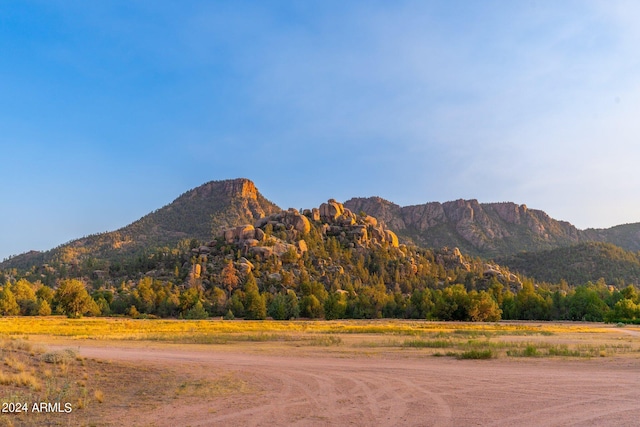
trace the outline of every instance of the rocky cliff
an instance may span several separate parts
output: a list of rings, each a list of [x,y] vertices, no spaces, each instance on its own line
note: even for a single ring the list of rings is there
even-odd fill
[[[567,222],[554,220],[544,212],[513,203],[480,203],[476,200],[458,200],[444,203],[434,202],[419,205],[402,207],[378,197],[354,198],[347,201],[345,206],[355,212],[364,212],[382,219],[404,239],[426,247],[458,246],[463,252],[486,257],[491,257],[524,251],[534,251],[575,244],[589,238],[587,234]]]

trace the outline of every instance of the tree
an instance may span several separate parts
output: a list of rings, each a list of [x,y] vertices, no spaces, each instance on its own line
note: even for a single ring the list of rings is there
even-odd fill
[[[44,285],[37,289],[35,293],[36,297],[39,299],[46,301],[51,305],[52,302],[54,297],[54,290],[48,286]]]
[[[345,317],[346,309],[347,308],[346,297],[342,293],[337,292],[331,293],[325,301],[324,305],[325,319],[327,320],[340,319]]]
[[[211,314],[215,316],[216,315],[222,316],[226,312],[225,308],[227,301],[227,296],[226,292],[221,289],[217,287],[213,287],[205,293],[206,300],[210,305]]]
[[[100,311],[100,314],[104,316],[109,316],[111,313],[111,308],[109,304],[105,298],[101,295],[96,299],[95,297],[94,299]],[[46,300],[42,302],[46,303]]]
[[[143,313],[150,314],[156,312],[156,293],[152,286],[154,280],[150,277],[146,277],[141,279],[132,294],[134,303],[139,311]]]
[[[517,318],[521,320],[548,320],[550,316],[552,301],[546,301],[540,294],[536,292],[533,283],[529,281],[523,281],[523,288],[516,294],[515,299],[517,314]]]
[[[621,290],[622,297],[625,299],[628,299],[635,303],[636,303],[640,302],[637,291],[633,285],[630,285]]]
[[[616,303],[613,310],[606,314],[605,320],[610,321],[623,321],[634,320],[640,317],[640,306],[636,304],[630,299],[624,298]]]
[[[411,295],[410,299],[411,305],[411,318],[425,319],[430,316],[431,312],[434,308],[434,304],[432,300],[432,292],[426,288],[421,290],[416,288]]]
[[[179,298],[180,302],[180,308],[184,316],[186,312],[196,305],[197,302],[200,302],[201,292],[200,290],[194,287],[191,287],[181,293]]]
[[[281,293],[277,293],[279,294],[275,295],[268,307],[268,312],[269,316],[276,320],[288,320],[287,313],[287,299],[285,295]]]
[[[45,300],[40,300],[38,304],[38,315],[41,316],[47,316],[51,315],[51,308],[47,301]]]
[[[602,321],[604,315],[609,309],[605,302],[601,299],[596,290],[593,286],[579,286],[571,297],[569,303],[569,315],[571,320],[594,321]]]
[[[20,308],[20,315],[33,315],[37,314],[37,307],[36,296],[32,284],[25,279],[20,279],[10,287]]]
[[[324,308],[322,304],[315,295],[308,295],[303,297],[301,303],[301,315],[304,317],[315,318],[319,318],[323,317],[324,313]]]
[[[296,294],[293,290],[287,290],[287,319],[294,319],[300,317],[300,311],[298,298]]]
[[[9,286],[5,286],[0,295],[0,314],[5,315],[18,315],[20,311],[20,308],[17,302],[13,293],[10,289]]]
[[[442,290],[438,290],[434,292],[434,314],[437,319],[450,321],[451,320],[465,321],[469,319],[469,311],[470,299],[463,284],[455,284],[457,285],[450,286]]]
[[[187,319],[206,319],[209,315],[209,314],[204,308],[201,302],[201,301],[198,300],[193,307],[186,312],[185,317]]]
[[[243,303],[244,297],[244,293],[240,290],[236,290],[231,297],[227,302],[227,308],[232,311],[233,317],[244,317],[245,308]]]
[[[220,274],[220,281],[223,286],[227,291],[228,295],[231,296],[232,291],[238,286],[239,282],[238,272],[234,266],[232,261],[228,260],[225,265]]]
[[[262,320],[266,318],[266,304],[264,296],[259,293],[258,287],[255,279],[252,273],[249,273],[244,287],[245,297],[245,318],[252,320]]]
[[[476,290],[469,293],[470,301],[469,316],[472,321],[484,321],[488,322],[500,320],[502,312],[497,303],[490,294],[484,291],[477,292]]]
[[[84,283],[76,279],[68,279],[60,282],[60,284],[54,295],[54,301],[57,307],[57,311],[72,318],[79,318],[86,314],[99,314],[100,310],[95,302],[89,295],[86,290]]]

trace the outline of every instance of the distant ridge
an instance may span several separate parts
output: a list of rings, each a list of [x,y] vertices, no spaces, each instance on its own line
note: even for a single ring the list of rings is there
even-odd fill
[[[640,223],[623,225],[607,229],[596,229],[580,230],[568,222],[555,220],[541,210],[530,209],[525,205],[519,205],[510,202],[494,203],[480,203],[476,200],[458,200],[444,203],[432,202],[420,205],[402,207],[379,197],[353,198],[345,202],[345,206],[355,212],[361,211],[381,219],[403,240],[411,241],[420,246],[429,247],[456,246],[466,253],[487,258],[510,255],[525,251],[532,252],[569,246],[590,241],[611,243],[631,251],[640,250]]]
[[[628,251],[609,243],[588,242],[576,245],[537,252],[521,253],[497,259],[498,263],[527,276],[550,283],[557,283],[564,279],[571,285],[582,284],[588,281],[594,282],[602,278],[608,284],[616,284],[621,288],[626,284],[640,283],[640,256],[636,253]]]

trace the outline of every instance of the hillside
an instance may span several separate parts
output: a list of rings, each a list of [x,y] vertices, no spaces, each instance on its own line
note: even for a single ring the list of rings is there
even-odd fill
[[[640,251],[640,223],[634,223],[615,226],[608,229],[590,229],[584,230],[581,234],[582,240],[593,241],[608,242],[620,247],[629,251]]]
[[[222,228],[244,223],[251,223],[256,219],[281,210],[260,194],[253,182],[247,179],[235,179],[222,181],[213,181],[188,191],[169,204],[116,231],[93,235],[72,241],[46,252],[38,252],[32,251],[12,258],[0,264],[0,268],[29,268],[34,265],[56,262],[67,264],[77,264],[89,258],[96,259],[100,265],[104,261],[122,260],[148,249],[165,246],[172,247],[184,239],[211,240]]]
[[[624,250],[612,244],[590,242],[572,246],[532,253],[523,253],[497,259],[499,263],[507,266],[511,269],[541,281],[556,283],[563,279],[573,285],[583,284],[589,281],[594,282],[603,277],[607,284],[624,282],[628,283],[640,283],[640,255]]]

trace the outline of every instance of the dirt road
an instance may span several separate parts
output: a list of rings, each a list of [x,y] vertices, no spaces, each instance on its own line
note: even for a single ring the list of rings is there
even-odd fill
[[[640,421],[640,361],[636,358],[575,360],[545,359],[497,359],[481,361],[464,361],[447,358],[426,357],[417,353],[368,356],[364,354],[345,356],[333,354],[258,354],[250,352],[167,348],[102,347],[80,344],[80,352],[84,357],[138,363],[195,375],[199,378],[218,378],[222,373],[231,374],[248,386],[248,391],[216,396],[205,396],[187,401],[177,400],[159,405],[154,411],[142,413],[134,407],[114,409],[112,419],[114,423],[125,422],[130,425],[160,426],[463,426],[636,426]]]

